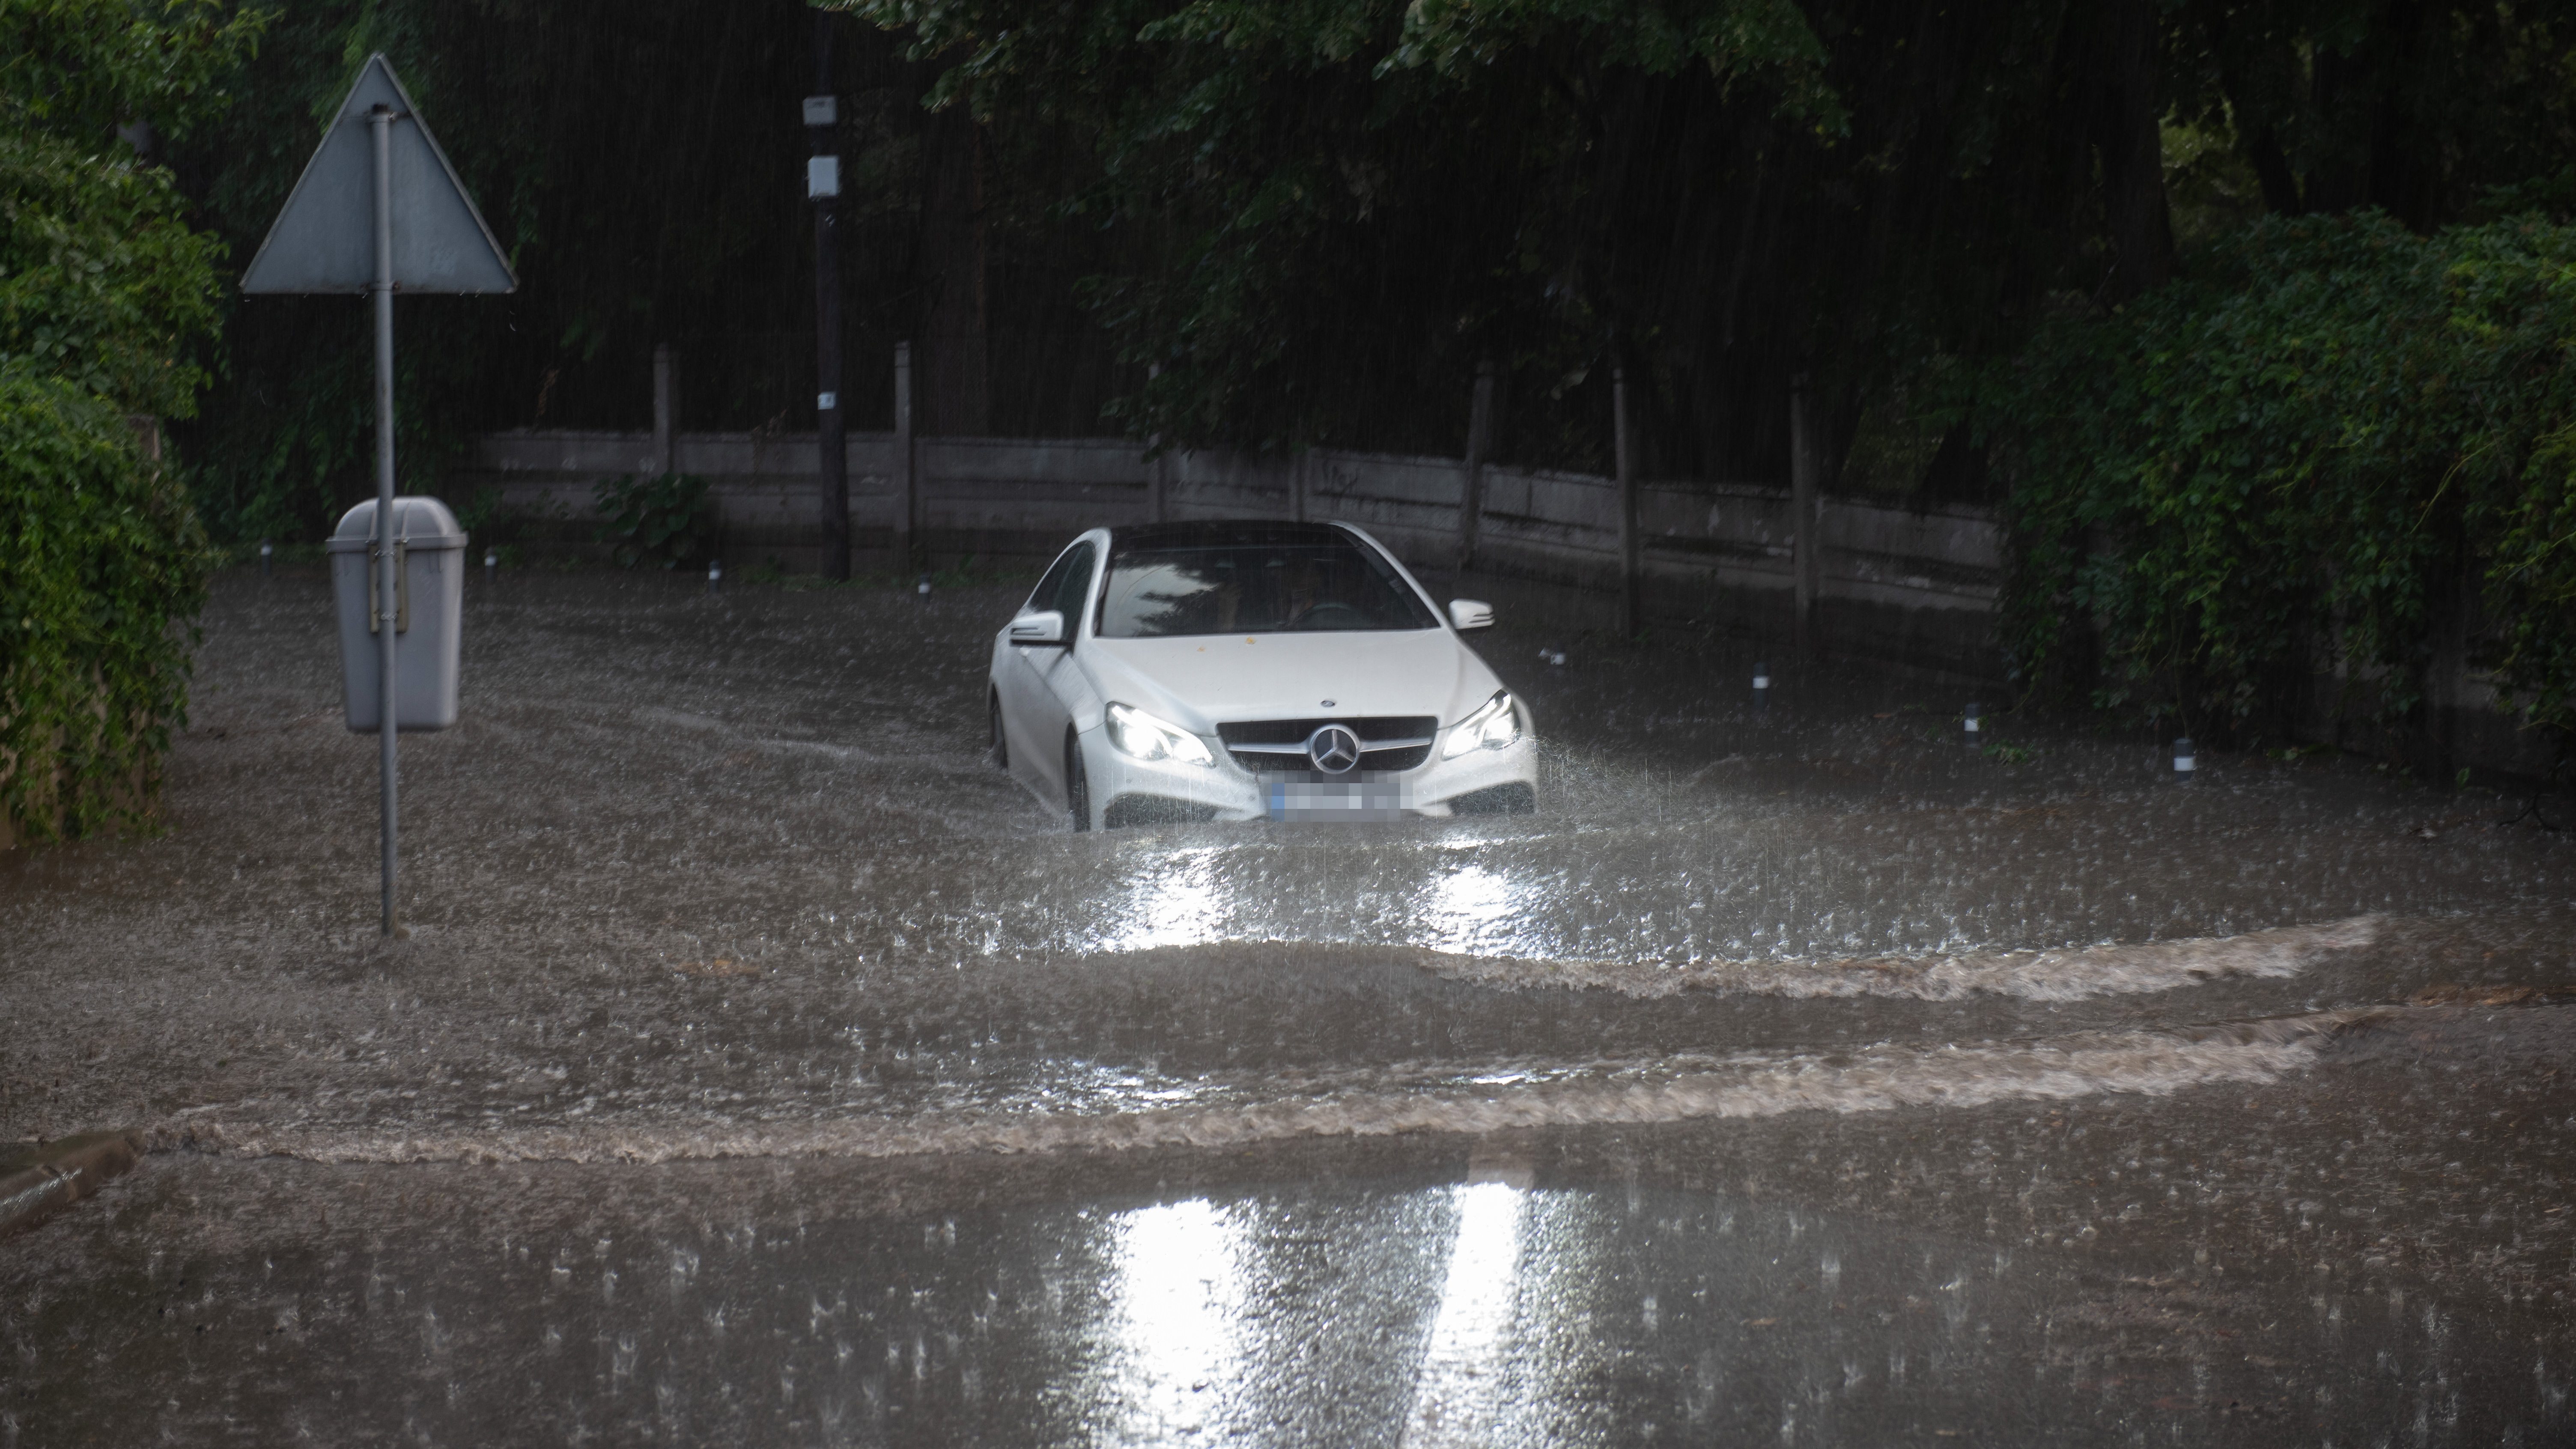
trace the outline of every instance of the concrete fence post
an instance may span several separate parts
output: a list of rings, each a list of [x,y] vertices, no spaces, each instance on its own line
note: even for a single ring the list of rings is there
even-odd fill
[[[913,562],[913,535],[918,506],[917,460],[913,421],[912,361],[909,341],[898,341],[895,350],[895,450],[893,567],[898,576],[909,571]]]
[[[653,354],[653,423],[652,456],[663,474],[678,473],[676,415],[678,379],[678,359],[676,350],[668,343],[656,344]]]
[[[1159,432],[1148,436],[1146,446],[1149,457],[1146,466],[1146,483],[1149,521],[1159,524],[1168,520],[1168,459],[1160,452],[1162,440]],[[1160,377],[1160,363],[1149,364],[1149,384]]]
[[[1812,657],[1817,647],[1814,609],[1821,575],[1818,507],[1820,460],[1808,375],[1802,372],[1792,378],[1790,405],[1792,492],[1793,643],[1801,657]]]
[[[1633,637],[1641,628],[1641,567],[1637,487],[1634,473],[1624,366],[1613,366],[1613,422],[1618,514],[1618,542],[1621,578],[1621,633]]]
[[[1457,566],[1462,573],[1475,565],[1483,499],[1483,474],[1492,449],[1493,407],[1495,379],[1493,362],[1488,359],[1479,362],[1474,386],[1462,478]]]

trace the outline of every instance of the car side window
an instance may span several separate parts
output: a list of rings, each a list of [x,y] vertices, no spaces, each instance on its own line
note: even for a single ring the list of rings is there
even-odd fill
[[[1078,572],[1087,575],[1087,562],[1090,551],[1089,544],[1078,544],[1062,554],[1042,577],[1024,607],[1025,611],[1036,612],[1059,608],[1058,600],[1065,588],[1067,577]]]
[[[1092,578],[1096,547],[1085,541],[1072,548],[1057,565],[1060,575],[1054,578],[1055,589],[1045,606],[1063,614],[1067,639],[1078,633]]]

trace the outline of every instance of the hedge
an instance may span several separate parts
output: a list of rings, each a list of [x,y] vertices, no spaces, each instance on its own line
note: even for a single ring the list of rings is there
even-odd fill
[[[2109,313],[2072,308],[2009,362],[1983,372],[1969,406],[2009,486],[2006,639],[2013,665],[2031,685],[2086,693],[2094,705],[2214,737],[2282,737],[2296,729],[2318,676],[2341,674],[2349,708],[2392,725],[2421,720],[2427,682],[2451,664],[2446,642],[2466,635],[2469,666],[2487,670],[2523,724],[2565,736],[2576,724],[2576,350],[2576,229],[2532,215],[2416,236],[2380,214],[2261,222],[2199,261],[2194,274]]]
[[[182,725],[195,631],[192,621],[204,597],[207,554],[197,522],[171,472],[148,461],[123,413],[75,384],[15,366],[0,368],[0,817],[21,840],[77,837],[110,825],[139,823],[155,794],[172,730]]]

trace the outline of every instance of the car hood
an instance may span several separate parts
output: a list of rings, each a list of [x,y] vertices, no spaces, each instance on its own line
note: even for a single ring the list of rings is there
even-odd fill
[[[1217,723],[1250,719],[1434,715],[1445,725],[1461,718],[1500,687],[1483,661],[1445,628],[1419,631],[1281,634],[1085,640],[1092,672],[1103,699],[1129,702],[1201,734],[1212,733]]]

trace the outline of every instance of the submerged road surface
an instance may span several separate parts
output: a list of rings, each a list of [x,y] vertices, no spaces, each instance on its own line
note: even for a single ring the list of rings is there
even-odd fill
[[[1988,717],[1988,750],[1959,740],[1960,689],[1853,667],[1785,675],[1767,712],[1752,709],[1749,654],[1586,641],[1506,616],[1479,647],[1534,708],[1548,760],[1540,817],[1359,827],[1182,826],[1078,836],[983,758],[982,650],[1019,591],[742,590],[716,599],[667,578],[527,576],[469,601],[464,723],[404,744],[408,942],[374,939],[373,742],[341,730],[326,598],[317,580],[225,579],[208,613],[191,721],[173,760],[166,835],[0,856],[0,1141],[138,1126],[159,1150],[99,1199],[0,1245],[0,1447],[71,1442],[1350,1444],[2387,1442],[2575,1441],[2576,1147],[2576,850],[2487,795],[2425,791],[2343,758],[2217,759],[2183,790],[2148,745]]]

